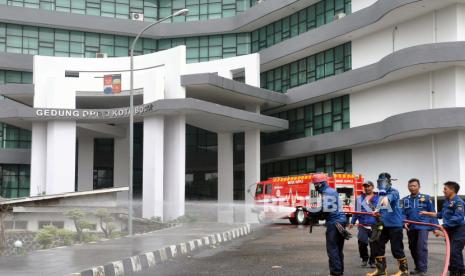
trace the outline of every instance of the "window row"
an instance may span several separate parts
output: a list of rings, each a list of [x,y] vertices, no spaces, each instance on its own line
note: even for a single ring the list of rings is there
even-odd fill
[[[31,131],[24,129],[18,128],[4,123],[0,123],[0,148],[31,148]]]
[[[344,44],[313,55],[265,72],[261,74],[261,87],[266,89],[284,93],[289,89],[294,87],[313,82],[317,80],[342,73],[351,69],[351,43],[349,42]]]
[[[341,151],[304,157],[294,159],[279,161],[263,164],[261,168],[261,179],[265,180],[271,177],[281,176],[296,175],[308,173],[321,172],[331,173],[336,172],[352,172],[352,155],[351,150],[344,150],[346,151]]]
[[[29,196],[30,182],[30,165],[14,164],[0,164],[0,196],[3,197],[8,198],[25,197]]]
[[[237,34],[217,35],[198,37],[177,38],[169,39],[162,39],[157,41],[157,51],[168,49],[180,45],[186,45],[187,50],[186,57],[188,62],[199,62],[225,58],[249,54],[250,52],[250,35],[246,33],[244,34]]]
[[[251,34],[252,43],[251,48],[254,53],[278,43],[282,41],[299,35],[310,30],[332,22],[334,20],[335,16],[341,13],[350,14],[351,12],[351,0],[324,0],[299,11],[289,16],[274,22],[259,29],[252,32]]]
[[[262,135],[264,144],[271,144],[320,134],[330,132],[336,131],[350,127],[350,108],[349,95],[339,97],[321,102],[316,103],[295,109],[285,111],[271,115],[289,121],[289,129],[282,131]]]
[[[97,53],[106,53],[109,57],[120,56],[128,56],[131,43],[132,43],[132,37],[56,29],[0,23],[0,52],[4,52],[28,54],[36,54],[50,56],[81,57],[95,57]],[[197,62],[248,54],[250,53],[250,36],[247,34],[227,34],[225,35],[218,35],[158,40],[145,38],[139,40],[135,49],[135,54],[144,54],[166,49],[179,45],[187,45],[187,58],[188,62]]]
[[[217,149],[218,142],[216,133],[212,132],[199,128],[190,125],[186,125],[186,152],[189,153],[201,152],[212,151],[216,151]]]
[[[0,70],[0,84],[7,84],[11,83],[18,84],[31,84],[32,82],[32,72],[11,71],[9,70]]]
[[[9,0],[0,0],[0,4],[4,4],[14,6],[58,11],[71,13],[92,15],[124,19],[130,19],[132,13],[139,13],[144,15],[144,20],[149,21],[154,21],[166,17],[183,8],[188,8],[190,13],[186,16],[177,16],[174,21],[190,21],[212,19],[233,16],[245,10],[257,2],[254,0],[101,0]]]

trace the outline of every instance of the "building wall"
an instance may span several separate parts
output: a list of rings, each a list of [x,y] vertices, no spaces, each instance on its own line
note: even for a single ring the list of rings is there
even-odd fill
[[[378,0],[352,0],[352,11],[355,12],[365,8],[375,3]]]
[[[388,54],[409,47],[423,44],[439,42],[446,42],[463,40],[465,35],[465,30],[462,26],[464,21],[465,5],[461,4],[448,6],[444,8],[394,25],[384,29],[356,39],[352,40],[352,68],[355,69],[377,62]]]
[[[428,73],[416,76],[378,86],[355,93],[350,96],[350,121],[351,127],[354,127],[381,121],[391,116],[415,110],[427,109],[429,106],[429,97],[428,93],[429,83],[429,78]]]
[[[361,173],[367,180],[376,181],[379,173],[384,172],[389,172],[393,178],[399,179],[394,183],[394,187],[398,188],[402,196],[408,194],[407,181],[411,178],[415,177],[420,179],[424,183],[422,191],[426,193],[432,193],[433,191],[431,183],[433,179],[432,168],[432,149],[430,137],[419,137],[421,138],[409,139],[352,149],[352,164],[354,173]]]

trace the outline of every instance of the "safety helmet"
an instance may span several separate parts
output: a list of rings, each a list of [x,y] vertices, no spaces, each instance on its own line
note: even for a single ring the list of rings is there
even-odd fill
[[[326,182],[327,180],[328,179],[326,174],[322,173],[317,173],[312,175],[312,182],[315,183]]]
[[[377,186],[379,193],[379,195],[386,195],[387,191],[390,189],[391,185],[391,176],[389,173],[385,172],[379,174],[377,182]]]
[[[316,190],[316,191],[320,192],[324,185],[326,183],[328,178],[327,178],[326,174],[322,173],[317,173],[312,175],[312,181]]]

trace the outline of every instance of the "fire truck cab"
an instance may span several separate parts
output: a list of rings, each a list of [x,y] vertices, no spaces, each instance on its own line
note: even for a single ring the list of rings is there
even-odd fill
[[[259,222],[266,222],[281,218],[288,218],[292,224],[306,224],[309,220],[305,207],[316,208],[321,200],[311,180],[313,174],[306,174],[297,176],[275,177],[257,183],[255,194],[255,206],[252,210],[257,213]],[[328,177],[328,184],[338,192],[345,211],[353,211],[357,196],[362,193],[362,185],[364,180],[362,176],[349,173],[335,173]]]

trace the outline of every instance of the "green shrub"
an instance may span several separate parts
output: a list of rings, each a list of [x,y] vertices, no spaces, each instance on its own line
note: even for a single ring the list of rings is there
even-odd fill
[[[76,234],[73,231],[65,229],[58,229],[57,234],[59,238],[59,239],[63,245],[69,246],[73,244],[76,238]]]
[[[194,222],[198,219],[197,218],[189,215],[183,215],[185,216],[181,216],[176,219],[175,219],[171,221],[168,222],[177,223],[187,223]]]
[[[34,239],[38,244],[42,246],[42,248],[49,248],[53,246],[56,242],[57,234],[58,230],[55,226],[51,225],[48,225],[43,227],[43,228],[39,230]]]
[[[98,241],[99,239],[99,237],[94,233],[84,232],[83,235],[83,239],[82,241],[86,243]]]
[[[110,236],[110,238],[118,238],[124,236],[124,234],[118,231],[113,231]]]

